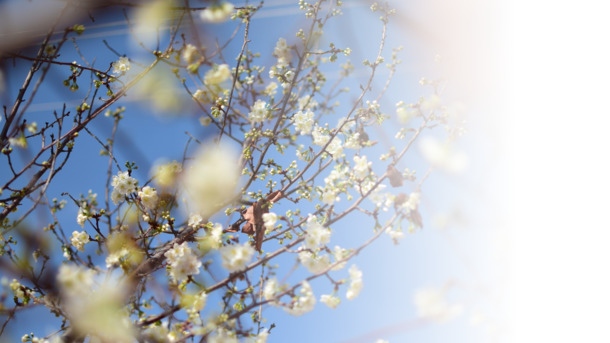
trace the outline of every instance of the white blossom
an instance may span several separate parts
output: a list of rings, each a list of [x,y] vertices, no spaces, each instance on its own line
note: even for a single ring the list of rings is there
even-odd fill
[[[189,216],[188,223],[187,225],[190,227],[195,228],[199,227],[200,224],[203,220],[202,216],[200,214],[194,213]]]
[[[417,309],[418,316],[425,318],[430,318],[439,321],[447,321],[458,315],[461,311],[461,306],[457,305],[450,306],[445,299],[445,295],[446,291],[442,288],[439,289],[435,288],[427,288],[423,289],[420,289],[415,292],[413,297],[413,301]]]
[[[72,245],[79,251],[83,252],[84,250],[84,245],[90,241],[89,236],[85,231],[77,232],[79,231],[73,231],[71,239],[71,245]]]
[[[370,166],[371,166],[372,162],[368,162],[366,156],[359,156],[355,155],[353,159],[355,163],[353,170],[356,178],[361,179],[368,175]]]
[[[294,300],[291,308],[286,309],[286,311],[293,315],[298,316],[306,313],[311,311],[314,307],[316,302],[316,298],[310,285],[307,281],[302,281],[300,291],[300,296]]]
[[[208,70],[204,76],[204,83],[209,86],[217,86],[231,77],[231,70],[227,64],[221,64],[219,65],[213,65],[212,69]]]
[[[314,113],[309,110],[304,111],[299,111],[295,114],[292,120],[295,126],[296,131],[303,135],[311,133],[313,127],[314,121]]]
[[[316,274],[320,273],[330,266],[330,259],[328,255],[319,253],[315,255],[309,251],[303,250],[298,255],[300,263],[308,269],[309,273]]]
[[[155,209],[157,206],[159,199],[158,195],[155,189],[149,186],[144,186],[138,193],[138,195],[143,204],[146,209],[151,210]]]
[[[222,266],[226,269],[231,272],[235,272],[243,270],[246,268],[247,264],[252,258],[255,253],[254,248],[248,243],[244,243],[246,244],[240,245],[236,244],[223,246],[219,249],[221,256],[222,262]]]
[[[167,251],[164,255],[167,259],[170,271],[170,276],[175,280],[179,282],[183,281],[190,275],[195,275],[200,273],[199,269],[202,264],[198,257],[194,254],[187,244],[186,241],[181,244],[174,243],[173,247]]]
[[[130,194],[136,191],[136,187],[138,183],[138,181],[129,175],[128,171],[123,171],[114,176],[113,177],[111,185],[114,187],[111,196],[113,203],[116,204],[125,196]]]
[[[120,74],[125,72],[129,70],[130,68],[130,62],[128,58],[126,57],[120,57],[119,60],[112,63],[113,67],[113,74]]]
[[[329,135],[325,133],[323,128],[316,125],[312,132],[313,144],[321,146],[325,145],[330,139]]]
[[[453,146],[448,142],[443,143],[436,139],[431,137],[424,137],[420,140],[419,145],[420,151],[426,160],[431,164],[447,172],[454,173],[458,173],[464,171],[468,164],[468,158],[465,153],[455,150]]]
[[[78,211],[77,216],[77,222],[83,229],[85,223],[88,218],[87,213],[88,211],[81,206]]]
[[[251,121],[254,123],[264,122],[266,119],[268,113],[267,104],[266,102],[259,99],[251,106],[250,111],[248,115]]]
[[[304,239],[305,245],[308,249],[315,250],[322,245],[327,244],[330,240],[331,233],[330,229],[326,228],[321,224],[317,220],[317,216],[309,215],[307,222],[307,226],[305,240]]]
[[[237,162],[238,158],[237,154],[231,149],[224,145],[216,145],[212,143],[208,145],[204,145],[197,155],[186,169],[183,175],[182,187],[195,209],[205,219],[217,211],[234,197],[239,176],[241,171]]]
[[[268,280],[267,281],[263,289],[263,297],[267,300],[268,300],[270,304],[274,306],[278,305],[278,303],[275,299],[277,293],[281,290],[278,283],[276,278],[272,278]]]
[[[356,265],[352,265],[349,270],[350,281],[350,285],[347,291],[346,296],[347,300],[352,300],[358,296],[361,291],[363,286],[362,277],[362,272],[358,269]]]
[[[298,99],[298,106],[300,110],[305,110],[312,109],[318,106],[318,102],[310,95],[306,95]]]
[[[277,214],[273,212],[268,212],[270,213],[264,213],[262,216],[265,228],[269,231],[273,230],[278,219],[278,218]]]
[[[341,248],[340,246],[335,246],[333,250],[333,256],[335,260],[335,262],[337,262],[344,259],[348,257],[350,253],[348,249]],[[347,261],[345,261],[338,264],[332,268],[333,272],[341,269],[345,267],[347,263]]]
[[[197,48],[193,45],[191,44],[187,44],[184,48],[182,52],[182,58],[185,62],[190,64],[191,63],[195,62],[195,61],[198,56],[198,52]]]
[[[326,148],[326,151],[332,155],[335,160],[342,156],[343,150],[342,142],[341,141],[338,137],[334,137]]]
[[[291,57],[291,55],[290,50],[285,39],[283,38],[279,38],[274,48],[273,55],[273,56],[277,58],[277,66],[280,67],[286,66],[290,63]]]
[[[221,23],[229,19],[234,10],[234,5],[228,2],[223,2],[216,5],[211,5],[201,12],[200,14],[202,21],[210,23]]]
[[[341,300],[337,297],[333,295],[326,295],[326,294],[321,296],[320,301],[329,307],[333,309],[334,309],[339,305]]]
[[[390,228],[389,226],[385,231],[386,234],[388,234],[392,240],[394,244],[399,244],[399,240],[405,237],[404,233],[402,231],[392,230],[391,226]]]

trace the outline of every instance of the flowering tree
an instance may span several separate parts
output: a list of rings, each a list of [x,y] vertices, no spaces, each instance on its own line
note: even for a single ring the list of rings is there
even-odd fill
[[[430,96],[408,103],[408,98],[387,109],[383,99],[392,84],[400,48],[386,48],[387,23],[395,12],[386,5],[373,4],[370,9],[379,20],[378,50],[363,62],[365,77],[354,75],[355,68],[349,61],[350,47],[324,43],[323,27],[341,15],[342,1],[298,2],[307,24],[296,32],[274,38],[274,51],[251,51],[258,38],[250,35],[252,21],[264,4],[235,6],[227,2],[214,2],[198,8],[189,1],[158,0],[151,2],[99,2],[68,1],[35,49],[13,46],[2,54],[7,75],[24,80],[3,113],[0,136],[3,164],[0,186],[1,260],[11,291],[3,300],[4,330],[19,313],[42,305],[60,319],[56,331],[43,339],[27,333],[22,340],[36,342],[165,342],[206,341],[211,342],[266,341],[273,327],[265,324],[265,314],[272,306],[297,316],[313,310],[317,300],[332,308],[357,297],[363,288],[363,272],[349,260],[382,236],[387,234],[395,243],[423,226],[419,208],[421,186],[435,167],[455,171],[463,166],[463,156],[452,154],[449,145],[425,139],[420,143],[431,165],[421,176],[401,166],[423,131],[441,127],[451,142],[463,130],[453,122],[453,113],[440,104],[441,82],[422,80],[433,91]],[[121,161],[116,135],[129,112],[129,100],[135,98],[161,112],[188,112],[180,97],[186,95],[204,130],[200,136],[187,133],[181,159],[157,163],[149,173],[137,178],[139,161]],[[51,191],[61,174],[72,175],[73,153],[83,135],[96,140],[107,163],[105,183],[80,195]],[[124,16],[138,54],[129,57],[105,40],[98,43],[104,52],[83,48],[79,41],[88,29],[86,24],[59,25],[81,13],[89,13],[89,20],[107,14]],[[58,84],[52,74],[66,75],[62,85],[81,98],[76,105],[65,102],[36,122],[30,111],[34,98]],[[455,310],[442,302],[437,294],[421,293],[420,302],[434,303],[423,316],[446,318]],[[334,230],[364,229],[371,235],[359,244],[346,246],[332,240]],[[114,122],[109,137],[95,134],[90,125],[103,120]],[[318,295],[310,283],[315,279],[326,279],[333,291]],[[217,25],[234,26],[233,35],[212,40]],[[42,213],[51,220],[43,227],[29,228],[32,216]],[[350,217],[359,221],[359,228],[346,227]],[[62,215],[72,207],[78,213],[75,218]],[[393,129],[392,137],[374,133]],[[373,87],[380,77],[384,87]],[[82,62],[65,60],[73,55]]]

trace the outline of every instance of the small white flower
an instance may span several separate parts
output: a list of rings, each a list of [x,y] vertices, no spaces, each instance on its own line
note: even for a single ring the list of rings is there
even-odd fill
[[[84,228],[84,225],[88,217],[87,214],[87,209],[86,211],[83,207],[79,207],[79,209],[77,215],[77,223],[82,227],[80,228]]]
[[[196,213],[194,214],[189,215],[188,226],[194,228],[200,227],[199,226],[203,219],[201,215]]]
[[[118,204],[119,201],[125,196],[135,192],[138,181],[130,176],[128,172],[124,171],[125,172],[118,172],[118,174],[114,176],[111,184],[114,188],[111,195],[112,200],[114,204]]]
[[[404,233],[401,231],[392,230],[392,228],[388,227],[385,232],[389,235],[392,240],[394,244],[399,244],[399,239],[401,239],[405,237]]]
[[[271,212],[269,213],[264,213],[262,216],[265,228],[269,231],[273,230],[278,219],[278,217],[276,213]]]
[[[223,82],[231,77],[231,70],[227,64],[223,64],[219,65],[214,65],[211,69],[207,71],[204,77],[204,83],[209,86],[218,86]]]
[[[330,241],[331,232],[330,229],[324,227],[322,224],[318,223],[316,216],[310,215],[307,221],[307,226],[305,240],[305,245],[308,249],[315,250],[320,246],[326,244]]]
[[[278,303],[275,299],[276,294],[281,290],[278,283],[276,278],[272,278],[268,280],[267,281],[263,289],[263,298],[264,296],[265,300],[268,300],[270,305],[276,306],[279,304]]]
[[[298,131],[301,135],[305,135],[311,133],[313,127],[314,121],[314,113],[309,110],[304,111],[299,111],[295,114],[292,120],[295,126],[296,131]]]
[[[310,251],[304,250],[299,253],[299,260],[301,264],[307,268],[309,272],[313,274],[317,274],[322,272],[330,266],[330,259],[328,255],[319,253],[315,255],[310,252]]]
[[[334,137],[326,148],[326,151],[332,155],[335,160],[342,156],[343,150],[342,144],[341,140],[337,137]]]
[[[350,285],[347,291],[346,296],[347,300],[352,300],[358,296],[361,291],[363,287],[362,276],[362,271],[359,270],[356,265],[352,265],[349,270],[350,281]]]
[[[128,58],[126,57],[120,57],[119,60],[112,63],[113,67],[113,74],[121,74],[129,70],[130,68],[130,62]]]
[[[321,296],[320,301],[329,307],[333,309],[335,309],[340,303],[340,298],[337,297],[332,295],[326,295],[326,294]]]
[[[430,318],[439,321],[447,321],[461,313],[461,305],[455,305],[451,306],[446,302],[445,297],[446,290],[442,288],[441,289],[431,288],[417,290],[414,295],[413,301],[416,306],[419,317]]]
[[[301,296],[297,297],[296,300],[293,300],[292,308],[286,309],[286,311],[293,315],[298,316],[306,313],[311,311],[314,307],[316,302],[316,298],[310,285],[307,281],[303,281],[301,285],[300,292]]]
[[[224,246],[219,249],[221,255],[222,263],[223,267],[231,272],[235,272],[243,270],[246,268],[247,264],[252,258],[255,253],[255,251],[249,243],[244,243],[246,244],[240,245],[235,244]]]
[[[264,122],[268,113],[267,104],[266,102],[259,99],[252,105],[250,109],[249,116],[250,120],[254,123]]]
[[[234,5],[230,3],[226,2],[221,3],[216,5],[209,6],[204,10],[200,14],[202,21],[210,23],[221,23],[229,19],[231,15],[234,10]]]
[[[85,231],[77,232],[79,231],[73,231],[71,239],[71,245],[72,245],[79,251],[83,252],[84,250],[84,245],[90,241],[89,236]]]
[[[274,49],[273,56],[277,58],[277,66],[279,67],[286,66],[290,63],[291,57],[290,49],[289,48],[285,39],[283,38],[279,38]]]
[[[368,175],[369,171],[369,169],[372,163],[367,161],[367,157],[365,156],[354,156],[353,159],[355,163],[355,165],[353,169],[354,170],[354,174],[356,178],[361,179]]]
[[[330,139],[329,135],[325,133],[323,128],[316,125],[312,132],[313,144],[321,146],[325,145]]]
[[[175,280],[179,282],[183,281],[190,275],[195,275],[200,273],[199,269],[202,264],[198,257],[195,255],[187,244],[186,241],[181,244],[174,243],[173,247],[164,254],[168,262],[170,269],[170,276]]]
[[[159,198],[155,189],[149,186],[144,186],[138,193],[139,198],[141,199],[142,203],[146,209],[151,210],[155,209],[157,206]]]
[[[198,52],[197,48],[193,45],[191,44],[187,44],[184,48],[182,52],[182,58],[185,62],[190,64],[194,62],[198,56]]]

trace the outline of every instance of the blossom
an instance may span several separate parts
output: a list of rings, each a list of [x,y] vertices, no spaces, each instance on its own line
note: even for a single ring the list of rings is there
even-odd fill
[[[312,130],[314,122],[314,113],[309,110],[304,111],[299,111],[293,116],[292,120],[295,126],[296,131],[300,131],[300,135],[310,134]]]
[[[325,145],[330,139],[330,135],[326,134],[323,128],[316,125],[312,132],[313,144],[321,146]]]
[[[153,175],[156,182],[159,186],[164,187],[170,187],[174,185],[177,176],[182,170],[181,165],[176,161],[166,163],[162,164],[156,166],[156,170]]]
[[[111,196],[111,198],[114,204],[118,204],[122,197],[130,194],[135,192],[138,181],[130,176],[128,172],[124,171],[125,172],[118,172],[118,174],[113,177],[111,185],[114,187]]]
[[[337,297],[333,295],[326,295],[326,294],[321,296],[320,301],[329,307],[333,309],[334,309],[339,305],[341,300]]]
[[[311,311],[314,307],[316,302],[316,298],[310,285],[307,281],[302,281],[300,291],[300,296],[293,300],[292,307],[285,310],[293,315],[298,316]]]
[[[354,170],[354,174],[356,178],[361,179],[365,177],[368,173],[369,171],[369,167],[370,167],[372,163],[367,161],[367,157],[365,156],[354,156],[353,159],[355,163],[353,170]]]
[[[269,334],[267,329],[263,329],[256,337],[254,341],[254,343],[266,343]]]
[[[144,186],[138,193],[138,195],[143,204],[146,209],[151,210],[155,209],[157,206],[159,198],[155,189],[149,186]]]
[[[454,149],[449,142],[443,143],[436,139],[431,137],[423,137],[420,141],[419,147],[422,154],[427,161],[431,164],[442,169],[447,172],[454,173],[458,173],[464,171],[468,164],[468,158],[465,153],[453,150]]]
[[[254,248],[248,243],[244,243],[246,244],[240,245],[236,244],[224,246],[219,249],[221,255],[222,263],[223,267],[231,272],[235,272],[243,270],[246,268],[246,264],[251,260],[255,252]]]
[[[62,264],[59,268],[57,276],[57,280],[61,290],[67,294],[85,294],[90,290],[93,285],[93,279],[95,275],[95,271],[89,268],[66,264]]]
[[[338,191],[334,190],[325,189],[322,194],[321,199],[325,204],[331,205],[336,201],[340,198],[338,197],[337,196],[337,192]]]
[[[83,229],[85,223],[88,218],[88,211],[81,206],[78,211],[77,216],[77,222]]]
[[[201,215],[197,214],[191,214],[189,217],[187,226],[194,228],[200,227],[199,226],[203,219]]]
[[[439,96],[435,94],[434,94],[424,99],[421,105],[423,110],[428,111],[433,111],[440,107],[440,100],[441,100]]]
[[[362,271],[359,270],[356,265],[352,265],[349,270],[350,281],[350,285],[347,291],[346,296],[347,300],[352,300],[358,296],[363,286],[362,277]]]
[[[134,330],[129,319],[128,312],[123,310],[125,295],[125,289],[124,284],[115,279],[107,278],[99,286],[93,287],[92,280],[92,270],[75,266],[68,267],[64,265],[60,269],[58,277],[61,294],[64,299],[62,309],[70,320],[71,326],[76,334],[90,336],[91,342],[107,342],[126,343],[134,341]],[[82,281],[78,279],[74,280],[74,276],[87,276]]]
[[[389,235],[392,240],[394,244],[398,244],[400,239],[404,238],[405,235],[404,234],[402,231],[392,230],[392,228],[388,227],[385,232],[385,233]]]
[[[299,252],[299,260],[301,264],[307,268],[309,272],[313,274],[317,274],[322,272],[330,266],[330,259],[328,255],[317,254],[315,255],[309,251],[305,250]]]
[[[198,257],[194,254],[187,244],[186,241],[181,244],[174,243],[173,247],[164,254],[168,262],[170,269],[170,276],[175,280],[179,282],[185,280],[190,275],[195,275],[200,273],[199,269],[202,264]]]
[[[251,106],[249,114],[248,114],[250,119],[253,123],[264,122],[268,113],[267,104],[266,102],[259,99]]]
[[[299,109],[304,110],[312,109],[318,106],[318,102],[310,95],[306,95],[298,99],[298,105]]]
[[[84,245],[90,241],[89,236],[85,231],[77,232],[79,231],[73,231],[71,239],[71,245],[72,245],[79,251],[84,251]]]
[[[11,283],[9,285],[10,288],[13,292],[16,297],[21,300],[25,299],[25,293],[22,286],[17,279],[13,279]]]
[[[190,64],[194,62],[198,56],[198,52],[197,48],[193,45],[191,44],[187,44],[184,48],[182,52],[182,58],[185,62]]]
[[[408,123],[411,119],[417,115],[417,111],[414,109],[407,109],[407,107],[404,103],[404,102],[401,101],[396,104],[396,114],[398,119],[400,123],[404,124],[408,124]]]
[[[227,64],[223,64],[219,65],[213,65],[212,69],[208,70],[204,76],[204,83],[209,86],[218,86],[223,82],[231,77],[231,70]]]
[[[265,228],[270,231],[273,230],[278,219],[278,218],[277,214],[273,212],[268,212],[270,213],[265,213],[261,216],[263,220]]]
[[[277,93],[277,89],[278,85],[276,82],[270,82],[265,88],[263,92],[265,94],[269,96],[273,96]]]
[[[277,66],[279,67],[286,66],[290,63],[291,57],[290,50],[285,39],[283,38],[279,38],[274,48],[273,55],[273,56],[277,58]]]
[[[450,306],[446,301],[445,296],[446,290],[442,288],[441,289],[433,288],[426,288],[415,291],[413,298],[413,301],[417,309],[418,316],[426,318],[430,318],[439,321],[446,321],[451,319],[461,312],[461,306],[457,305]]]
[[[316,216],[310,215],[307,221],[307,226],[305,240],[305,245],[308,249],[315,250],[320,246],[326,244],[330,241],[330,237],[331,233],[330,229],[324,227],[322,224],[318,223]]]
[[[113,67],[113,74],[121,74],[129,70],[130,68],[130,62],[128,58],[126,57],[120,57],[119,60],[112,63]]]
[[[337,262],[344,259],[348,257],[350,253],[348,249],[341,248],[340,246],[335,246],[333,250],[333,256],[335,260],[335,262]],[[335,271],[339,270],[345,267],[347,263],[347,260],[336,265],[332,270]]]
[[[212,5],[203,10],[200,14],[202,21],[210,23],[221,23],[228,20],[234,10],[234,5],[227,2],[223,2],[216,5]]]
[[[268,280],[267,281],[263,289],[263,298],[264,296],[265,300],[268,300],[270,305],[276,306],[279,304],[278,303],[275,299],[277,293],[281,290],[278,283],[276,278],[272,278]]]
[[[188,197],[195,209],[202,217],[207,218],[218,210],[233,198],[241,170],[237,162],[238,158],[237,154],[225,145],[208,144],[210,145],[204,145],[186,169],[183,175],[182,184],[182,188]]]
[[[332,155],[335,160],[342,156],[343,149],[341,140],[337,137],[334,137],[326,148],[326,151]]]

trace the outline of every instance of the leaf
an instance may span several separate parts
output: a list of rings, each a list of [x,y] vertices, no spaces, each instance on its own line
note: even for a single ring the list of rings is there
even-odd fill
[[[246,234],[255,236],[255,247],[257,251],[261,251],[264,234],[264,222],[262,216],[264,213],[268,213],[268,204],[273,203],[279,200],[283,197],[283,192],[279,190],[267,195],[264,200],[256,201],[252,206],[248,207],[243,215],[246,222],[242,228],[242,232]]]
[[[403,185],[404,181],[403,177],[402,175],[394,165],[390,164],[387,169],[387,175],[390,181],[391,186],[394,187],[399,187]]]

